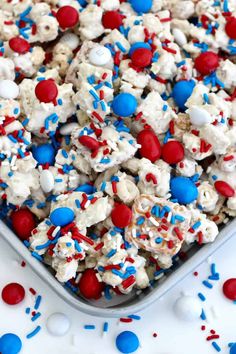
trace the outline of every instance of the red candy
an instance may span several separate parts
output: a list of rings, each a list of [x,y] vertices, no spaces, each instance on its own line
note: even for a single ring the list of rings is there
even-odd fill
[[[16,283],[10,283],[3,288],[1,296],[2,296],[3,301],[9,305],[15,305],[19,303],[24,300],[25,295],[25,291],[23,287],[20,284]]]
[[[214,185],[216,190],[217,190],[218,193],[225,197],[233,197],[235,193],[234,189],[227,183],[223,181],[216,181]]]
[[[18,37],[14,37],[9,40],[9,47],[15,52],[20,54],[24,54],[28,52],[30,49],[30,44],[25,39]]]
[[[163,160],[169,164],[176,164],[184,159],[184,150],[183,146],[180,142],[176,141],[170,141],[163,145],[162,150],[162,156]]]
[[[102,23],[104,27],[104,28],[111,29],[118,29],[122,24],[122,16],[119,12],[115,11],[108,11],[104,13],[102,19]]]
[[[132,217],[132,213],[131,209],[124,204],[119,204],[117,203],[113,209],[111,213],[111,217],[112,221],[115,226],[120,228],[124,228],[130,224]]]
[[[235,301],[236,299],[236,279],[234,278],[230,278],[232,279],[228,279],[223,285],[223,292],[226,297],[231,300]]]
[[[71,6],[62,6],[58,11],[56,15],[56,18],[59,24],[59,25],[62,29],[71,28],[72,28],[78,23],[79,19],[78,11],[73,7]]]
[[[227,22],[225,26],[225,31],[228,36],[232,39],[236,40],[236,17],[230,17],[227,21]]]
[[[148,67],[151,63],[152,61],[152,51],[146,48],[138,48],[133,52],[131,56],[132,64],[137,67],[142,68]]]
[[[19,210],[12,212],[11,217],[12,225],[13,229],[17,235],[21,240],[25,240],[29,238],[33,229],[36,227],[36,223],[33,215],[30,210],[26,209],[19,209]]]
[[[140,132],[137,137],[137,142],[142,146],[139,150],[141,156],[146,158],[150,160],[152,162],[154,162],[160,158],[161,154],[161,146],[159,141],[157,137],[153,131],[144,129]]]
[[[54,102],[58,94],[58,91],[57,86],[54,81],[55,80],[49,79],[41,81],[36,85],[35,90],[35,94],[39,101],[42,102],[47,103]]]
[[[101,297],[101,294],[104,288],[104,284],[98,280],[97,275],[96,277],[97,272],[93,269],[86,269],[82,275],[79,282],[79,289],[81,293],[85,298],[90,299],[97,299]]]
[[[78,139],[81,144],[90,150],[93,151],[97,150],[99,147],[100,146],[98,141],[92,137],[91,137],[84,135],[82,136],[80,136],[79,139]]]
[[[195,60],[195,65],[194,65],[198,72],[202,74],[203,75],[208,75],[215,71],[219,65],[219,59],[218,55],[213,52],[209,51],[207,52],[201,53]]]

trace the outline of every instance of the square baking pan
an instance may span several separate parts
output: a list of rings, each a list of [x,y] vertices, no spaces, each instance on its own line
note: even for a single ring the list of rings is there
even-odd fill
[[[236,220],[231,221],[224,227],[223,227],[215,241],[213,243],[204,245],[200,247],[196,244],[189,248],[186,252],[187,259],[184,261],[177,257],[172,268],[166,272],[160,279],[155,281],[152,286],[142,291],[137,292],[137,290],[128,295],[114,296],[111,301],[104,300],[92,301],[87,301],[75,294],[69,289],[62,284],[58,282],[48,267],[34,258],[25,246],[9,228],[4,222],[0,220],[0,235],[27,263],[34,271],[57,295],[74,308],[88,314],[101,317],[120,317],[136,313],[151,305],[155,301],[161,297],[177,283],[187,276],[191,272],[200,264],[216,251],[219,247],[236,234]]]

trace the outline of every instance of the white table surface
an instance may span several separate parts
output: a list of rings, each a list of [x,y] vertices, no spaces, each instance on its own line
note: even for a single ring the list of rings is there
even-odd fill
[[[207,261],[203,262],[197,270],[199,274],[197,278],[191,274],[171,290],[164,298],[159,300],[150,308],[140,313],[142,319],[129,324],[121,323],[116,319],[105,319],[95,318],[76,311],[65,303],[27,267],[20,266],[22,260],[4,241],[0,239],[0,289],[9,282],[19,282],[27,289],[32,286],[43,297],[40,309],[42,316],[37,322],[42,328],[41,332],[35,337],[29,340],[24,337],[36,326],[25,313],[25,308],[33,305],[33,299],[28,291],[24,302],[16,306],[7,306],[0,300],[0,335],[9,332],[19,335],[23,343],[21,354],[115,354],[119,353],[115,347],[115,339],[117,334],[124,330],[134,331],[139,337],[141,346],[136,353],[141,354],[206,354],[217,353],[206,339],[209,331],[213,329],[221,336],[217,342],[222,349],[221,354],[229,353],[228,343],[236,341],[236,304],[226,299],[222,294],[222,285],[227,278],[236,278],[236,240],[234,236]],[[176,318],[172,309],[174,301],[178,298],[181,292],[196,296],[200,290],[207,298],[203,305],[208,319],[205,324],[207,328],[206,332],[201,331],[202,320],[189,323],[183,322]],[[69,333],[63,337],[57,338],[47,333],[45,323],[48,316],[52,313],[60,311],[68,315],[72,323]],[[214,261],[220,274],[221,280],[216,282],[213,289],[207,289],[201,283],[210,273],[209,261]],[[109,331],[104,337],[102,333],[102,327],[105,320],[109,322]],[[88,331],[82,327],[86,324],[95,324],[97,329]],[[152,337],[153,332],[159,333],[156,339]]]

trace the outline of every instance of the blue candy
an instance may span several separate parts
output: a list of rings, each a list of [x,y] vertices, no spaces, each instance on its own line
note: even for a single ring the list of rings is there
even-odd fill
[[[22,345],[21,339],[16,335],[12,333],[6,333],[8,334],[4,334],[0,339],[0,353],[3,354],[17,354],[21,351]]]
[[[191,95],[195,86],[195,82],[192,80],[188,81],[182,80],[184,81],[180,81],[175,84],[172,91],[172,96],[176,104],[179,108],[179,109],[183,111],[186,109],[185,104],[188,99]]]
[[[230,348],[230,354],[236,354],[236,343],[234,343]]]
[[[76,188],[75,191],[83,192],[87,194],[92,194],[96,192],[97,191],[96,187],[95,187],[92,185],[86,183],[86,184],[81,185]]]
[[[131,0],[130,2],[133,9],[138,13],[146,13],[150,11],[152,6],[153,1],[151,0]]]
[[[130,331],[124,331],[119,334],[116,339],[116,346],[119,351],[126,354],[135,352],[139,347],[140,343],[139,344],[139,340],[136,334]]]
[[[137,42],[133,44],[132,44],[130,49],[129,52],[129,56],[131,56],[135,50],[142,48],[151,49],[151,47],[149,43],[143,42]]]
[[[38,163],[40,164],[44,164],[48,163],[51,165],[53,165],[55,160],[55,150],[51,144],[44,144],[37,146],[33,146],[32,150],[33,156]]]
[[[133,114],[136,110],[137,106],[137,101],[135,97],[132,94],[128,93],[119,93],[114,99],[112,103],[112,108],[114,113],[119,116],[126,117],[133,115]]]
[[[71,209],[67,207],[61,207],[52,211],[52,212],[50,215],[50,219],[53,225],[63,227],[69,224],[74,220],[75,216],[74,211]]]
[[[180,176],[181,177],[176,177],[171,180],[170,185],[171,192],[172,196],[173,199],[177,199],[180,204],[189,204],[198,198],[198,190],[194,183],[189,178]]]

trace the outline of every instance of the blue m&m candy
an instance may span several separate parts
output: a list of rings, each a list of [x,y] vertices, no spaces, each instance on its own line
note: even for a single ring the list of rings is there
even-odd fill
[[[33,156],[38,163],[40,164],[44,164],[49,163],[49,165],[53,165],[55,160],[55,150],[51,144],[41,144],[43,145],[35,146],[34,146],[32,150]]]
[[[116,339],[116,346],[118,350],[122,353],[132,353],[136,351],[139,347],[140,343],[139,344],[139,340],[136,334],[130,331],[124,331],[119,334]]]
[[[3,354],[18,354],[20,351],[22,347],[22,343],[20,338],[16,335],[12,333],[6,333],[8,334],[4,334],[0,339],[0,353]]]
[[[133,9],[138,13],[146,13],[150,11],[152,6],[153,1],[151,0],[131,0],[130,2]]]
[[[184,111],[186,108],[185,104],[188,99],[191,95],[195,86],[195,82],[192,80],[189,81],[184,80],[177,82],[174,86],[172,92],[172,96],[176,104],[179,108],[180,110]]]
[[[232,346],[231,344],[230,350],[230,354],[236,354],[236,344],[235,342]]]
[[[143,48],[145,49],[149,49],[150,51],[151,47],[150,44],[145,42],[137,42],[133,44],[132,44],[130,49],[129,52],[129,56],[131,56],[135,50]]]
[[[112,103],[112,108],[114,113],[119,116],[124,117],[128,117],[132,115],[133,115],[137,108],[137,101],[135,97],[132,94],[128,93],[119,93],[114,99]]]
[[[50,219],[53,225],[63,227],[69,224],[74,220],[75,216],[74,211],[71,209],[67,207],[61,207],[52,211],[50,215]]]
[[[171,180],[170,184],[171,194],[173,199],[177,199],[180,204],[189,204],[196,200],[198,196],[198,192],[197,188],[192,180],[186,177],[178,176],[180,177],[175,177]]]

